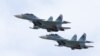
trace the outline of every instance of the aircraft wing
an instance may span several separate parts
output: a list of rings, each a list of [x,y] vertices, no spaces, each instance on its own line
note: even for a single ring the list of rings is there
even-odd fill
[[[65,46],[75,46],[79,44],[77,41],[73,41],[65,39],[60,39],[62,40],[56,41],[58,42],[58,46],[64,45]]]
[[[58,43],[58,46],[65,45],[67,43],[65,41],[61,40],[56,42]]]

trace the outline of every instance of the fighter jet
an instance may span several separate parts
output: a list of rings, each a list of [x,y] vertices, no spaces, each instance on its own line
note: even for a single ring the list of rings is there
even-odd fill
[[[43,19],[41,19],[37,17],[33,14],[25,13],[27,14],[15,15],[15,17],[22,19],[28,20],[32,22],[34,25],[34,26],[29,28],[33,29],[37,29],[42,28],[43,29],[47,29],[48,32],[52,31],[56,31],[56,32],[60,30],[63,31],[65,30],[63,29],[70,29],[70,27],[62,27],[62,24],[70,23],[71,22],[63,21],[62,20],[62,15],[59,16],[56,21],[53,21],[53,17],[51,15],[47,21],[46,21]]]
[[[94,47],[92,46],[88,46],[84,44],[87,43],[92,43],[92,41],[86,41],[86,34],[85,32],[77,42],[77,35],[75,34],[72,38],[71,40],[65,39],[57,34],[51,34],[44,36],[40,36],[40,38],[44,39],[53,40],[57,42],[59,44],[57,45],[55,46],[59,46],[62,47],[60,46],[70,47],[72,50],[77,49],[86,49],[90,47]]]

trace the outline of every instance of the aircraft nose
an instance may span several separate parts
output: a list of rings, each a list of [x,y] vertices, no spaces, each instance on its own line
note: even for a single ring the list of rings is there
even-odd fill
[[[20,15],[13,15],[18,18],[22,18],[22,16]]]
[[[48,39],[47,38],[46,36],[40,36],[40,38],[44,39]]]

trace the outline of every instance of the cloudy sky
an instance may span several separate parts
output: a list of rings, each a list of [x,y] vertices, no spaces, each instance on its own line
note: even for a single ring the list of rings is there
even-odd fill
[[[0,56],[100,56],[100,22],[100,0],[0,0]],[[19,19],[14,17],[14,15],[18,14],[22,14],[23,13],[32,13],[36,15],[37,17],[42,18],[47,20],[50,16],[52,16],[54,17],[54,21],[59,15],[59,14],[63,14],[64,18],[64,20],[69,21],[72,23],[64,26],[69,26],[73,29],[64,31],[60,31],[56,33],[63,37],[67,39],[71,39],[71,38],[74,34],[78,34],[78,40],[80,37],[84,32],[87,33],[87,40],[93,41],[94,43],[87,45],[92,45],[95,47],[93,48],[86,49],[80,50],[74,50],[74,51],[69,48],[65,47],[57,47],[53,45],[57,44],[57,43],[53,41],[41,39],[38,37],[43,35],[50,34],[45,30],[41,29],[37,30],[30,29],[29,27],[34,26],[28,21]],[[54,33],[56,32],[52,32],[50,33]]]

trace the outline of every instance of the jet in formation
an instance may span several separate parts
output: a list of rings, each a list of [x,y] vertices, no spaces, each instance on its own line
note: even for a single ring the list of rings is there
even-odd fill
[[[86,41],[86,33],[85,33],[79,38],[81,39],[77,40],[77,35],[75,34],[72,38],[71,40],[65,39],[57,34],[51,34],[44,36],[40,36],[40,38],[44,39],[53,40],[57,42],[59,44],[55,46],[61,46],[70,47],[72,50],[77,49],[86,49],[90,47],[94,47],[92,46],[88,46],[84,43],[92,43],[92,41]]]
[[[48,20],[41,19],[36,16],[33,14],[26,13],[26,14],[15,15],[15,17],[22,19],[28,20],[29,21],[33,23],[34,25],[34,26],[29,28],[34,29],[39,29],[40,28],[45,29],[49,32],[54,31],[54,32],[63,31],[66,29],[72,29],[69,27],[62,27],[62,24],[67,24],[71,22],[66,21],[62,21],[63,17],[62,15],[59,15],[57,19],[55,20],[57,21],[53,21],[53,17],[51,15],[48,19]]]

